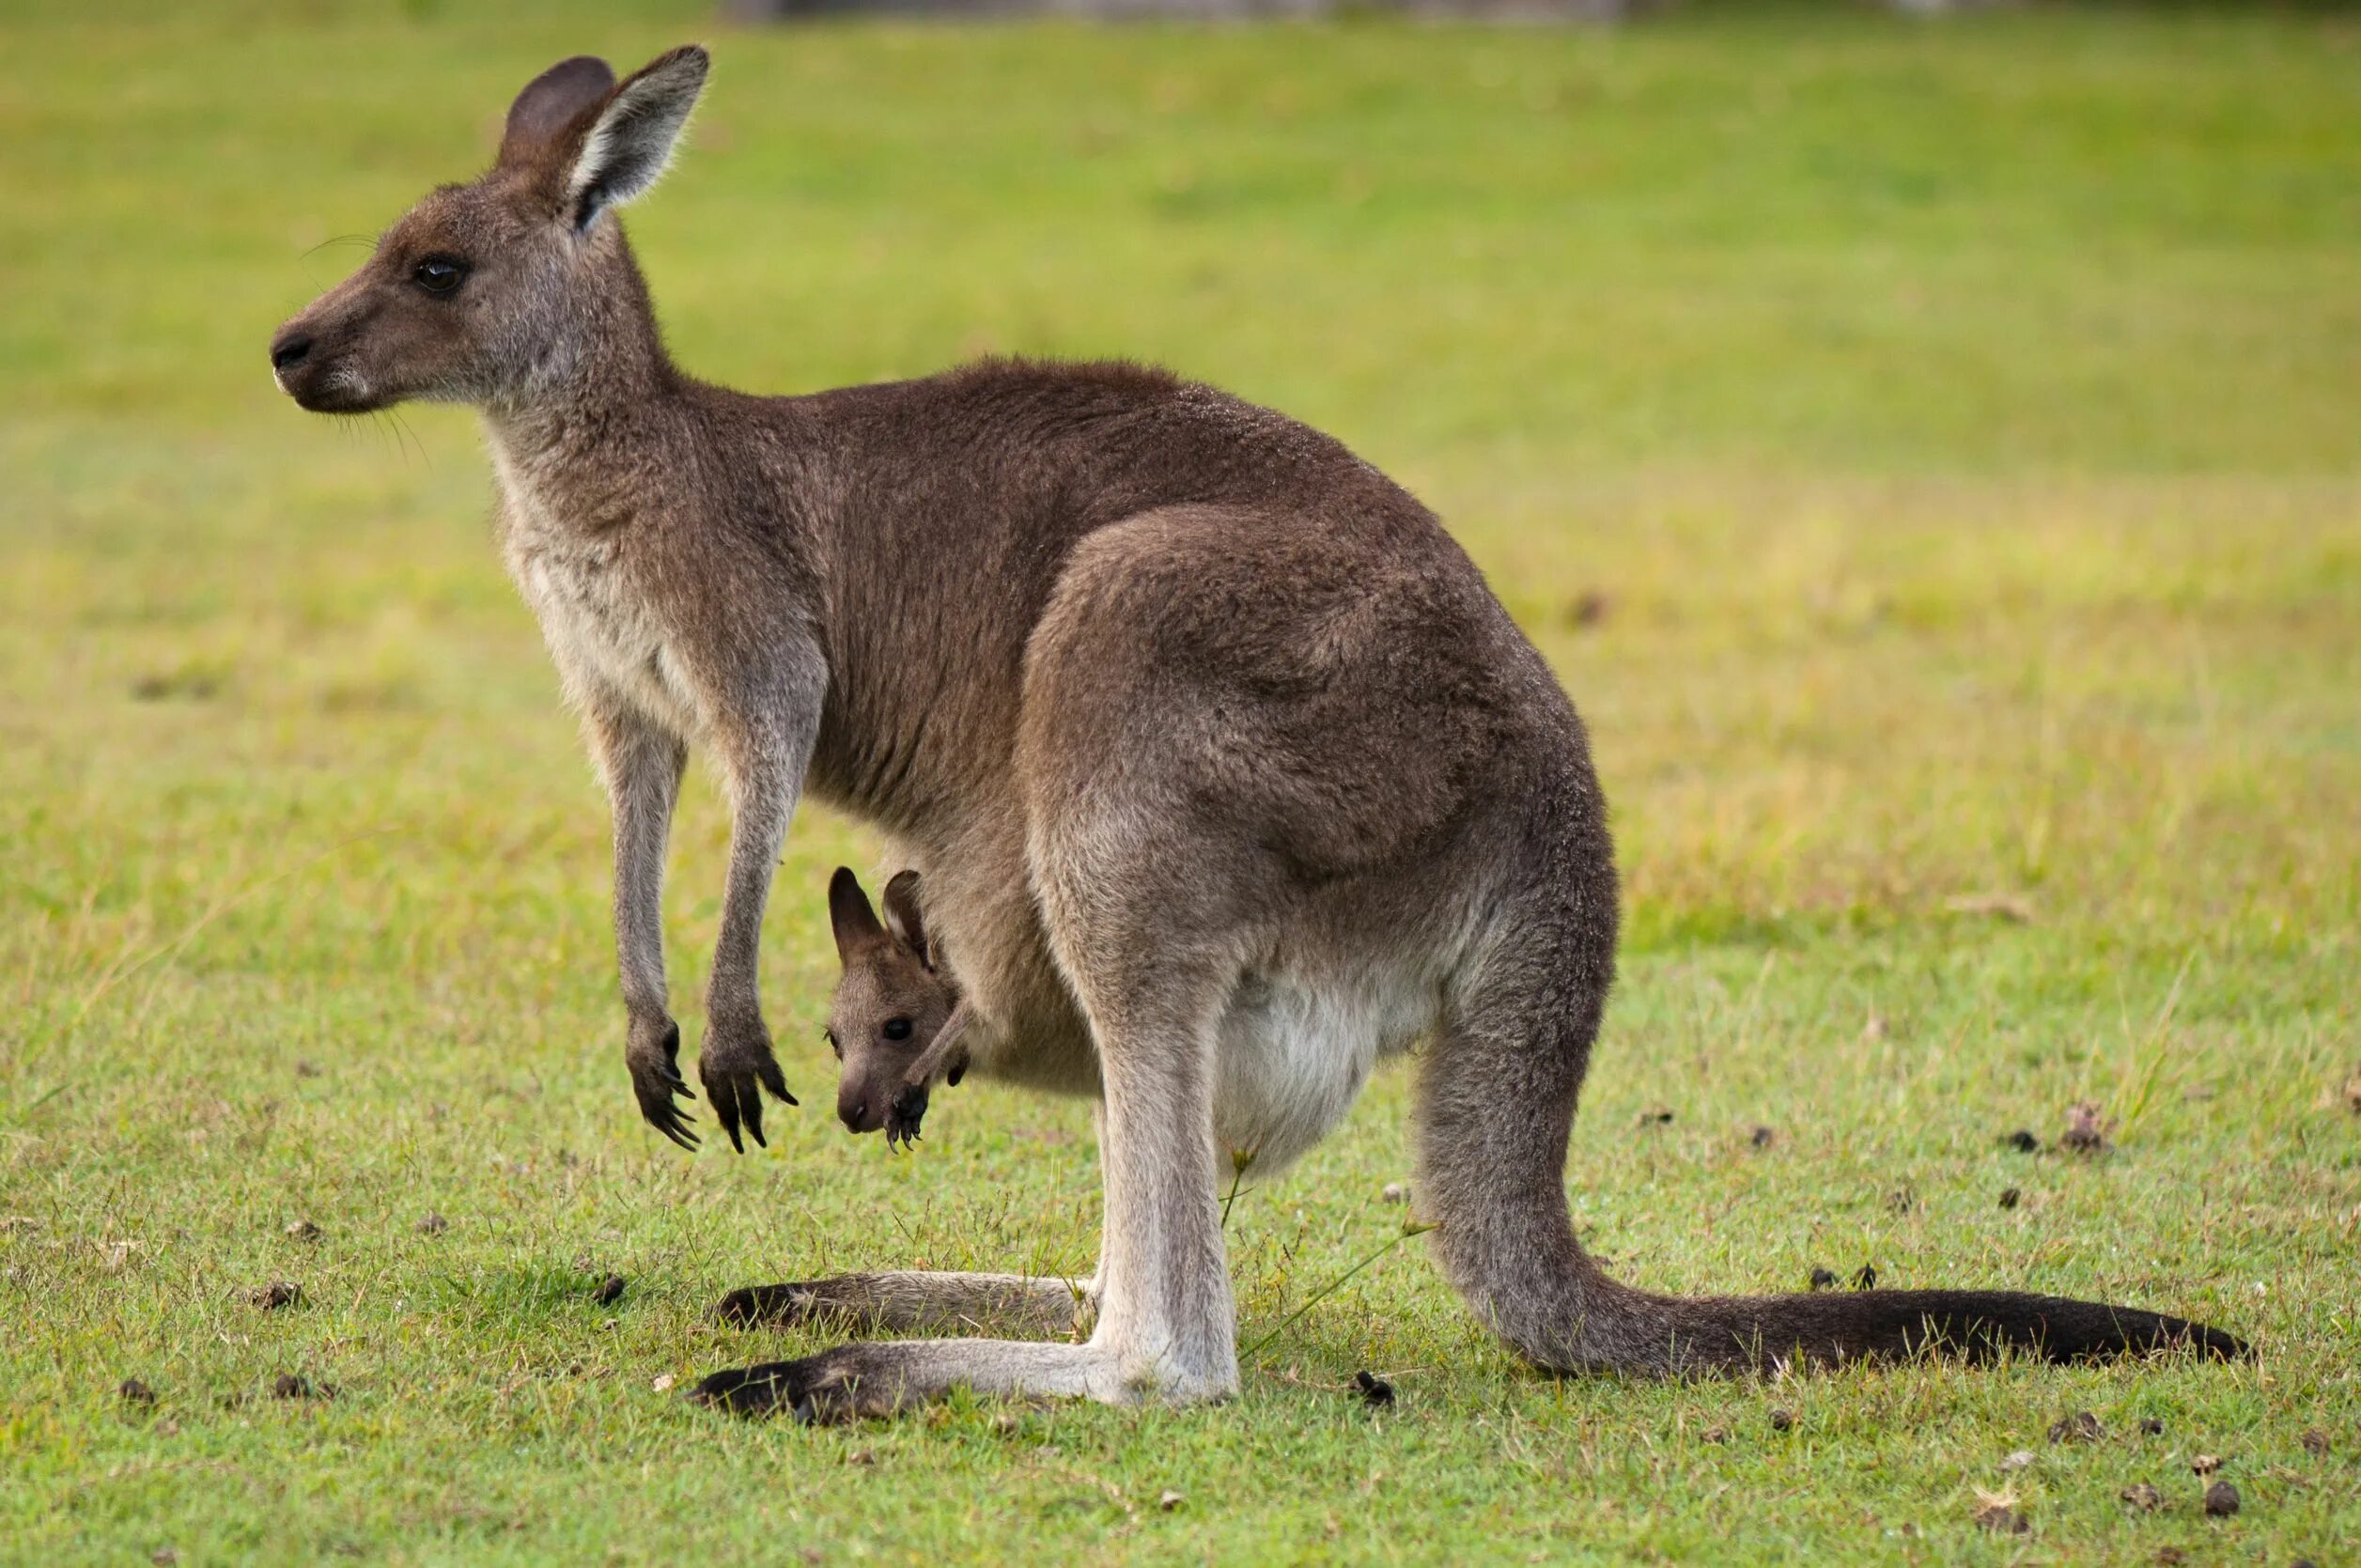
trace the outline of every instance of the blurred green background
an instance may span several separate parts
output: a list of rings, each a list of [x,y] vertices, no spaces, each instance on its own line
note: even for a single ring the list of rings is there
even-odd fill
[[[0,1555],[22,1560],[679,1561],[682,1558],[1553,1560],[2341,1559],[2361,1536],[2361,1081],[2353,996],[2361,882],[2361,23],[2333,9],[2067,8],[1907,20],[1868,8],[1688,5],[1621,28],[846,25],[737,32],[698,5],[0,7]],[[266,339],[427,185],[479,170],[516,87],[567,53],[632,64],[692,37],[718,58],[687,155],[629,221],[676,356],[707,378],[779,392],[926,372],[983,351],[1155,359],[1334,431],[1438,508],[1556,666],[1591,722],[1628,875],[1630,942],[1568,1174],[1588,1239],[1625,1276],[1668,1290],[1794,1288],[1818,1264],[1905,1284],[2017,1283],[2189,1312],[2260,1341],[2256,1367],[1863,1371],[1780,1385],[1552,1382],[1517,1367],[1458,1308],[1379,1193],[1408,1167],[1398,1072],[1300,1170],[1239,1198],[1229,1223],[1249,1368],[1236,1406],[1176,1414],[955,1405],[903,1425],[816,1434],[732,1425],[681,1406],[658,1383],[826,1342],[715,1329],[700,1314],[727,1287],[871,1264],[1088,1268],[1096,1208],[1087,1109],[974,1084],[940,1098],[920,1154],[897,1160],[807,1108],[760,1157],[677,1156],[632,1110],[607,945],[605,815],[528,615],[500,575],[473,423],[445,409],[346,424],[302,416],[269,385]],[[796,827],[769,931],[765,990],[791,1083],[826,1107],[827,868],[876,864],[873,842],[815,810]],[[683,811],[669,903],[676,1001],[691,1012],[717,919],[726,815],[702,778]],[[2105,1157],[2007,1153],[1999,1133],[2056,1134],[2080,1099],[2113,1124]],[[2206,1521],[2187,1461],[2225,1454],[2243,1512]],[[1374,1419],[1346,1391],[1360,1367],[1394,1377],[1404,1403]],[[2051,1448],[2050,1421],[2096,1410],[2106,1440]],[[1991,1496],[2031,1520],[2029,1539],[1973,1526]],[[303,1286],[294,1311],[248,1301],[274,1279]],[[273,1399],[287,1374],[335,1397]]]

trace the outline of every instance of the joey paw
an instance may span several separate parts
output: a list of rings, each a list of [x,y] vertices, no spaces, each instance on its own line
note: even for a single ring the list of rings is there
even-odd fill
[[[928,1105],[929,1092],[923,1083],[904,1086],[896,1094],[890,1108],[885,1130],[889,1147],[908,1145],[920,1138],[922,1122]]]

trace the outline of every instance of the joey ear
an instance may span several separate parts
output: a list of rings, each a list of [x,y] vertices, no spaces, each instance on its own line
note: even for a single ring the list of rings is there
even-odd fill
[[[838,867],[831,878],[829,891],[829,905],[833,935],[841,962],[848,969],[862,948],[888,936],[855,875],[849,868]]]
[[[575,122],[602,102],[616,82],[613,71],[604,59],[584,55],[565,59],[536,77],[519,95],[508,113],[498,162],[511,167],[551,158]]]
[[[932,963],[924,920],[916,896],[921,875],[914,869],[904,869],[889,880],[882,896],[885,920],[892,935],[931,969]]]
[[[703,89],[710,61],[702,46],[687,45],[665,54],[614,87],[584,132],[563,182],[564,210],[578,231],[586,229],[605,208],[629,202],[650,189],[668,165],[676,142]]]

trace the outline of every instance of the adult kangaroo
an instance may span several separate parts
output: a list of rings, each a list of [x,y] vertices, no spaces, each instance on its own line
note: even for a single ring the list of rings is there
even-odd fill
[[[505,559],[543,629],[614,806],[614,914],[632,1083],[646,1120],[690,1148],[659,930],[663,852],[687,746],[708,746],[726,774],[736,822],[698,1075],[723,1130],[762,1140],[764,1090],[790,1102],[756,995],[759,926],[782,840],[802,788],[875,822],[924,880],[929,956],[955,973],[973,1072],[1100,1098],[1105,1229],[1085,1343],[951,1339],[864,1343],[705,1379],[700,1398],[821,1418],[899,1409],[952,1389],[1126,1402],[1219,1400],[1240,1386],[1217,1188],[1238,1150],[1274,1170],[1337,1124],[1378,1061],[1421,1042],[1421,1203],[1443,1269],[1483,1321],[1543,1367],[1656,1373],[2013,1346],[2061,1360],[2178,1344],[2238,1355],[2231,1336],[2151,1312],[2010,1292],[1895,1292],[1739,1298],[1656,1296],[1606,1278],[1577,1245],[1562,1183],[1570,1123],[1614,969],[1618,894],[1605,805],[1574,707],[1465,555],[1423,505],[1328,437],[1212,390],[1131,365],[980,364],[924,380],[758,398],[696,381],[672,365],[615,210],[655,183],[707,76],[707,54],[689,46],[619,82],[598,59],[564,60],[523,88],[489,173],[431,194],[383,235],[365,267],[283,327],[270,345],[277,382],[306,410],[353,413],[425,397],[480,409],[500,484]],[[1037,1328],[1072,1320],[1078,1292],[1058,1280],[893,1272],[738,1292],[722,1307],[738,1321],[831,1313],[900,1329],[988,1313]]]

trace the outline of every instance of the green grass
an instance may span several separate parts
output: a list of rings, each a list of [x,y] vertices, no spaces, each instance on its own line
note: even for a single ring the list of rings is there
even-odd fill
[[[1619,820],[1632,934],[1568,1174],[1587,1238],[1626,1277],[1669,1289],[1777,1289],[1872,1262],[1888,1283],[2014,1283],[2186,1311],[2257,1340],[2255,1366],[1861,1370],[1784,1384],[1552,1381],[1519,1368],[1465,1315],[1378,1193],[1406,1171],[1405,1078],[1388,1073],[1331,1142],[1230,1217],[1243,1343],[1269,1339],[1231,1407],[1174,1413],[951,1405],[901,1424],[815,1433],[714,1419],[654,1385],[825,1342],[718,1330],[700,1312],[727,1287],[876,1263],[1086,1268],[1096,1192],[1087,1109],[971,1083],[940,1100],[913,1157],[836,1129],[818,1021],[833,967],[819,904],[827,868],[876,844],[815,810],[795,830],[769,933],[766,995],[803,1110],[757,1155],[680,1157],[633,1112],[605,934],[605,816],[527,615],[498,572],[474,433],[447,410],[357,426],[304,418],[268,388],[268,332],[360,254],[336,243],[484,161],[507,95],[551,58],[589,47],[629,63],[711,27],[701,2],[637,14],[289,3],[0,20],[0,1557],[21,1561],[391,1560],[2322,1560],[2361,1548],[2361,1126],[2341,1087],[2361,1064],[2361,27],[2307,13],[2019,13],[1947,23],[1703,8],[1627,31],[849,29],[726,36],[694,150],[631,222],[680,358],[703,374],[777,390],[923,371],[982,349],[1156,357],[1336,430],[1444,512],[1584,706]],[[676,996],[690,1008],[716,925],[726,817],[702,779],[681,822],[670,909]],[[2001,1150],[2089,1097],[2120,1124],[2104,1159]],[[2205,1521],[2188,1457],[2225,1454],[2245,1511]],[[2013,1495],[2030,1536],[1977,1531],[1978,1491]],[[1344,1389],[1364,1366],[1395,1379],[1402,1405],[1373,1417]],[[2088,1407],[2108,1438],[2052,1448],[2049,1422]],[[270,1398],[286,1372],[336,1385],[330,1402]],[[305,1305],[265,1313],[244,1293],[300,1281]],[[2116,1494],[2145,1480],[2168,1506],[2135,1516]]]

